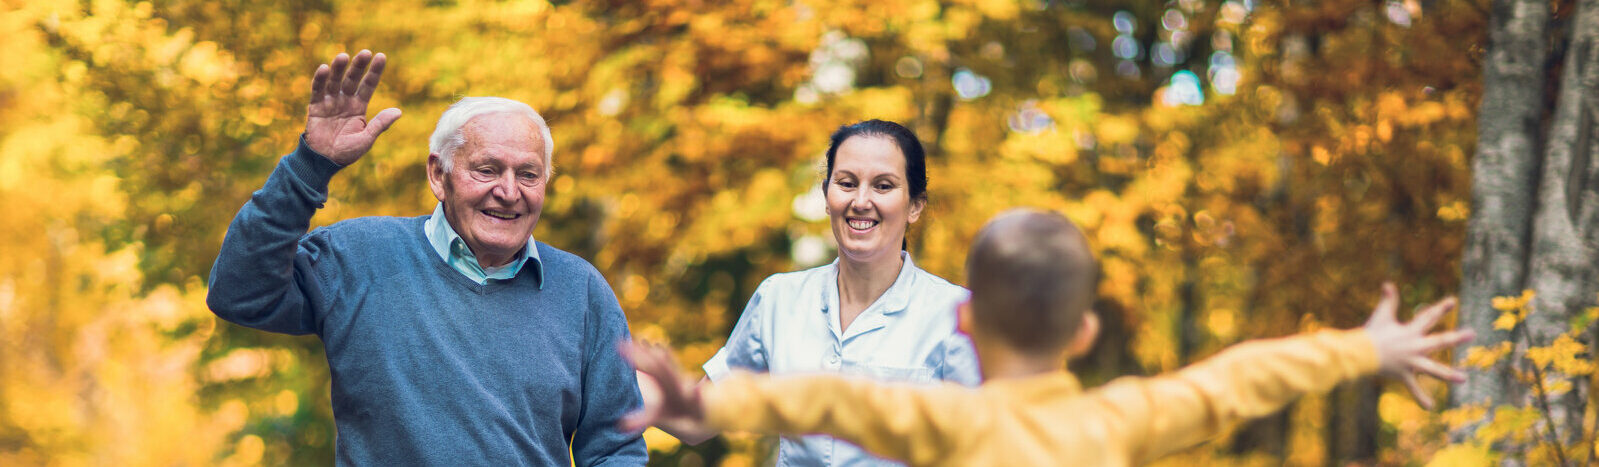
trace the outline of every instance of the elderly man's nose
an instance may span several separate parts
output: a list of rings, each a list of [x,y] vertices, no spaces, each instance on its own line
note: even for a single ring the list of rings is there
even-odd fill
[[[520,192],[517,188],[515,174],[509,174],[501,176],[497,179],[491,193],[498,198],[509,201],[517,201],[520,197]]]

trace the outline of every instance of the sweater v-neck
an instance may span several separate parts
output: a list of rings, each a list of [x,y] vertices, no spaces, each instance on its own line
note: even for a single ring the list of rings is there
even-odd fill
[[[436,254],[426,237],[426,224],[427,216],[419,216],[413,219],[413,225],[409,237],[414,244],[408,251],[419,251],[424,253],[436,274],[446,277],[456,284],[478,295],[490,295],[506,289],[525,279],[527,267],[525,267],[509,280],[489,279],[487,284],[478,284],[452,267]],[[530,238],[527,248],[537,248],[537,243]]]

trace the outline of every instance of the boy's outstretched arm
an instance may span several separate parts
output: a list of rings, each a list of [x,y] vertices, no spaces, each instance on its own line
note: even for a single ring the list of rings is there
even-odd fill
[[[762,374],[737,374],[713,385],[699,385],[685,378],[670,350],[660,346],[635,342],[621,344],[621,353],[634,364],[640,375],[640,384],[659,384],[659,398],[646,397],[642,408],[621,421],[621,430],[636,431],[665,422],[678,427],[784,434],[825,433],[853,443],[876,455],[916,465],[929,464],[970,443],[992,414],[973,407],[975,393],[964,387],[920,387],[823,374],[772,378]]]
[[[1326,330],[1308,334],[1243,343],[1173,374],[1147,379],[1131,378],[1109,384],[1099,392],[1096,404],[1121,416],[1106,418],[1111,429],[1125,432],[1129,450],[1136,462],[1146,462],[1210,438],[1239,422],[1268,415],[1306,394],[1326,392],[1341,383],[1378,373],[1399,378],[1425,408],[1433,403],[1416,382],[1416,371],[1451,382],[1463,381],[1463,374],[1428,357],[1432,353],[1472,339],[1471,331],[1448,331],[1429,335],[1429,331],[1456,302],[1452,297],[1427,306],[1410,323],[1401,323],[1395,318],[1400,299],[1393,284],[1384,284],[1382,299],[1364,328],[1351,330]]]

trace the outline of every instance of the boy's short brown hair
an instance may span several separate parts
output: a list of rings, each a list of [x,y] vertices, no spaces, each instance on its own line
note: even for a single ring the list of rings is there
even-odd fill
[[[972,317],[982,327],[1021,351],[1044,353],[1057,352],[1066,346],[1079,329],[1083,314],[1089,309],[1094,298],[1097,275],[1097,264],[1081,230],[1063,215],[1054,212],[1025,209],[1004,212],[986,224],[978,234],[970,251],[966,266],[971,297]]]

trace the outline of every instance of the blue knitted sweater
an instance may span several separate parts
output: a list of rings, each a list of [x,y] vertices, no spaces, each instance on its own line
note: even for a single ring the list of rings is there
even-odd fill
[[[647,456],[642,438],[615,430],[616,421],[640,402],[633,370],[618,356],[614,345],[628,338],[627,322],[609,285],[589,263],[574,255],[534,241],[541,263],[531,263],[512,279],[479,285],[449,267],[428,244],[422,229],[427,216],[411,218],[373,217],[348,220],[305,234],[312,216],[327,198],[327,182],[340,168],[302,143],[296,151],[284,157],[266,183],[235,216],[212,271],[207,305],[222,319],[253,328],[291,334],[316,334],[323,342],[332,376],[332,403],[337,429],[337,461],[344,465],[644,465]]]

